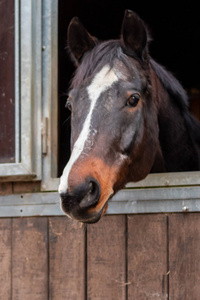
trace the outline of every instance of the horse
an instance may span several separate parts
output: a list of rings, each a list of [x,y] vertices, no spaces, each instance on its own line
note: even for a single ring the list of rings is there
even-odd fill
[[[68,28],[68,46],[71,57],[77,68],[71,83],[66,105],[71,111],[71,155],[60,179],[59,192],[61,200],[61,207],[65,214],[74,219],[84,223],[95,223],[104,215],[107,209],[109,199],[129,182],[136,182],[142,180],[151,172],[175,172],[200,170],[200,124],[189,112],[187,95],[177,79],[150,56],[148,48],[150,37],[145,22],[134,12],[126,9],[122,25],[120,38],[115,40],[101,41],[89,34],[77,17],[72,18]]]

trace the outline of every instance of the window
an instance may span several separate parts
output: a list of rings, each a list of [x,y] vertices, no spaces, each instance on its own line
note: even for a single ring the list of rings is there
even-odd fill
[[[0,169],[0,180],[16,180],[41,179],[41,139],[40,137],[41,117],[41,39],[40,35],[41,29],[41,10],[39,6],[39,1],[10,0],[1,3],[0,12],[3,16],[3,26],[1,29],[1,46],[3,49],[4,56],[1,61],[1,74],[3,81],[1,96],[1,103],[3,107],[1,122],[3,121],[1,134]],[[37,18],[38,22],[31,22]]]

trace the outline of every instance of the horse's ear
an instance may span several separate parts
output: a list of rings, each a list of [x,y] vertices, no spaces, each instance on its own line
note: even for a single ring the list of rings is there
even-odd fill
[[[79,65],[80,61],[84,54],[86,52],[94,47],[97,41],[97,39],[96,38],[91,36],[84,27],[77,17],[74,17],[71,21],[68,27],[68,33],[67,40],[69,49],[73,59],[74,59],[76,65]]]
[[[132,11],[128,10],[125,11],[125,12],[121,30],[121,37],[122,43],[126,50],[128,55],[129,54],[136,55],[140,57],[141,58],[143,58],[146,51],[145,51],[147,47],[147,31],[144,23],[137,14]]]

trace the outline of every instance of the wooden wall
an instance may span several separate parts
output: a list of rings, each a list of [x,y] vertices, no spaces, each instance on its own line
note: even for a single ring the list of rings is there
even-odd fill
[[[200,293],[200,213],[185,213],[187,214],[116,215],[103,217],[97,224],[84,226],[65,217],[0,218],[0,299],[7,300],[43,300],[47,299],[56,300],[68,299],[73,300],[128,300],[136,299],[141,300],[171,299],[176,300],[198,300]]]

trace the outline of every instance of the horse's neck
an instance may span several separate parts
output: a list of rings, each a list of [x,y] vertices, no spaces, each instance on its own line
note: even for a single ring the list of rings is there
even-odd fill
[[[173,99],[172,100],[159,82],[160,86],[157,90],[158,92],[157,98],[158,104],[158,113],[159,135],[160,148],[162,153],[162,156],[159,155],[159,159],[163,157],[165,167],[167,172],[184,171],[191,171],[199,169],[199,155],[197,147],[193,139],[190,131],[186,123],[184,116],[185,113],[190,114],[187,112],[183,112],[178,106]]]

